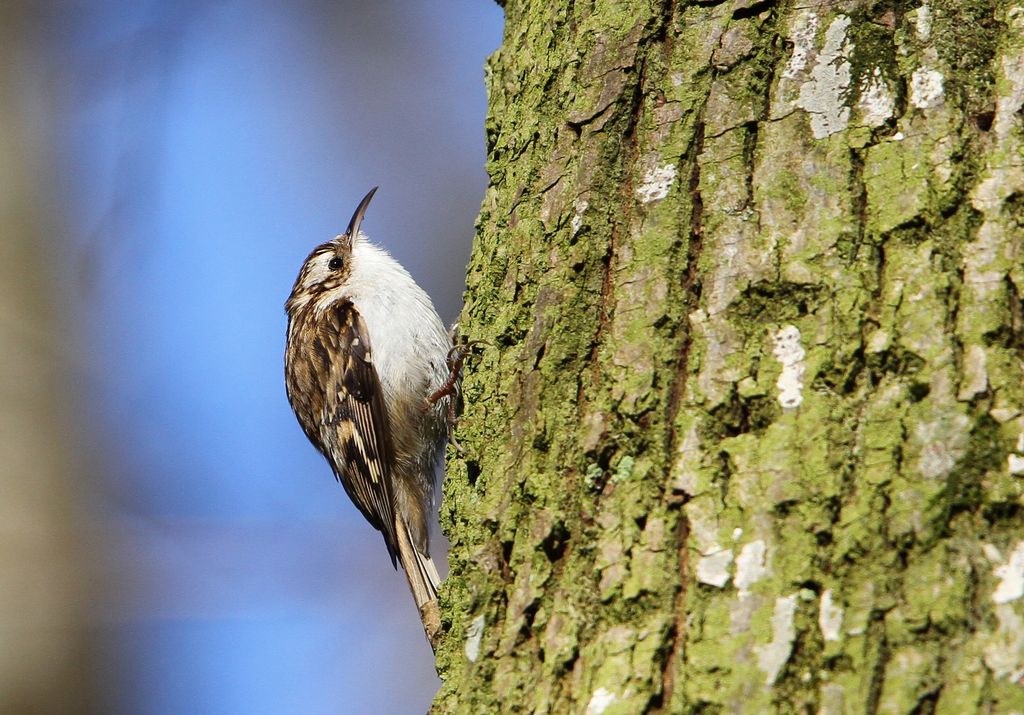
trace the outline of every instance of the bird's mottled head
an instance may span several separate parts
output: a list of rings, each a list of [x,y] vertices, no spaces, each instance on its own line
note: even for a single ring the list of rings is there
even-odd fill
[[[321,244],[314,249],[305,260],[297,277],[286,305],[286,309],[289,313],[318,296],[344,285],[351,271],[350,262],[353,244],[357,240],[361,223],[371,200],[378,187],[373,187],[362,200],[355,211],[345,232],[331,240]]]

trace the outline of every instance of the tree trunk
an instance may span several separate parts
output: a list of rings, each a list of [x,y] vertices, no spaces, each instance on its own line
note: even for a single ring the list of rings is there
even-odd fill
[[[71,450],[74,397],[68,377],[73,340],[69,335],[67,294],[58,280],[74,256],[59,233],[60,222],[52,213],[59,194],[47,180],[44,160],[48,139],[39,107],[26,102],[25,84],[43,77],[37,29],[41,13],[40,3],[0,1],[0,714],[94,713],[96,703],[90,680],[93,664],[86,624],[85,563],[90,552],[75,524],[77,498],[89,492],[89,480],[72,466]]]
[[[1006,2],[659,2],[508,0],[504,43],[489,61],[488,188],[469,269],[462,335],[480,343],[466,373],[458,452],[451,453],[441,518],[453,546],[441,604],[446,637],[437,655],[443,683],[436,712],[611,713],[671,712],[986,713],[1024,710],[1024,415],[1024,7]]]

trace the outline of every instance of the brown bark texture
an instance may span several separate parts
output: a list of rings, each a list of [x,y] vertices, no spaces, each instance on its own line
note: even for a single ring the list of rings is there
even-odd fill
[[[1017,2],[730,2],[508,0],[504,42],[487,65],[489,176],[469,270],[461,333],[478,343],[465,375],[458,450],[451,450],[441,521],[451,541],[451,574],[442,589],[438,713],[1007,713],[1024,710],[1024,188],[1024,4]]]

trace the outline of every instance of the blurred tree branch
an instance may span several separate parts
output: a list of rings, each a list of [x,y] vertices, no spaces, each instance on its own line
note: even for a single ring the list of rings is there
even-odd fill
[[[50,262],[61,257],[50,230],[56,223],[47,213],[56,202],[44,177],[44,124],[32,116],[25,102],[24,67],[32,62],[35,3],[10,1],[0,4],[0,200],[0,352],[3,358],[0,376],[0,574],[0,710],[6,714],[92,712],[87,670],[91,665],[84,648],[82,553],[72,525],[74,496],[86,486],[75,481],[68,452],[68,386],[60,346],[68,346],[62,317],[68,313],[57,308],[64,293]]]

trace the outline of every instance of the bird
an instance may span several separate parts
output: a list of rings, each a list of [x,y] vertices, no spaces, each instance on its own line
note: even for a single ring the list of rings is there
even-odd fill
[[[286,396],[305,435],[326,460],[358,510],[382,535],[393,565],[401,563],[432,647],[440,627],[437,600],[440,577],[429,550],[429,523],[434,512],[435,472],[449,435],[461,360],[452,361],[452,340],[427,293],[387,251],[371,242],[360,228],[377,186],[360,201],[344,233],[315,247],[303,263],[285,305],[288,322],[285,355]]]

